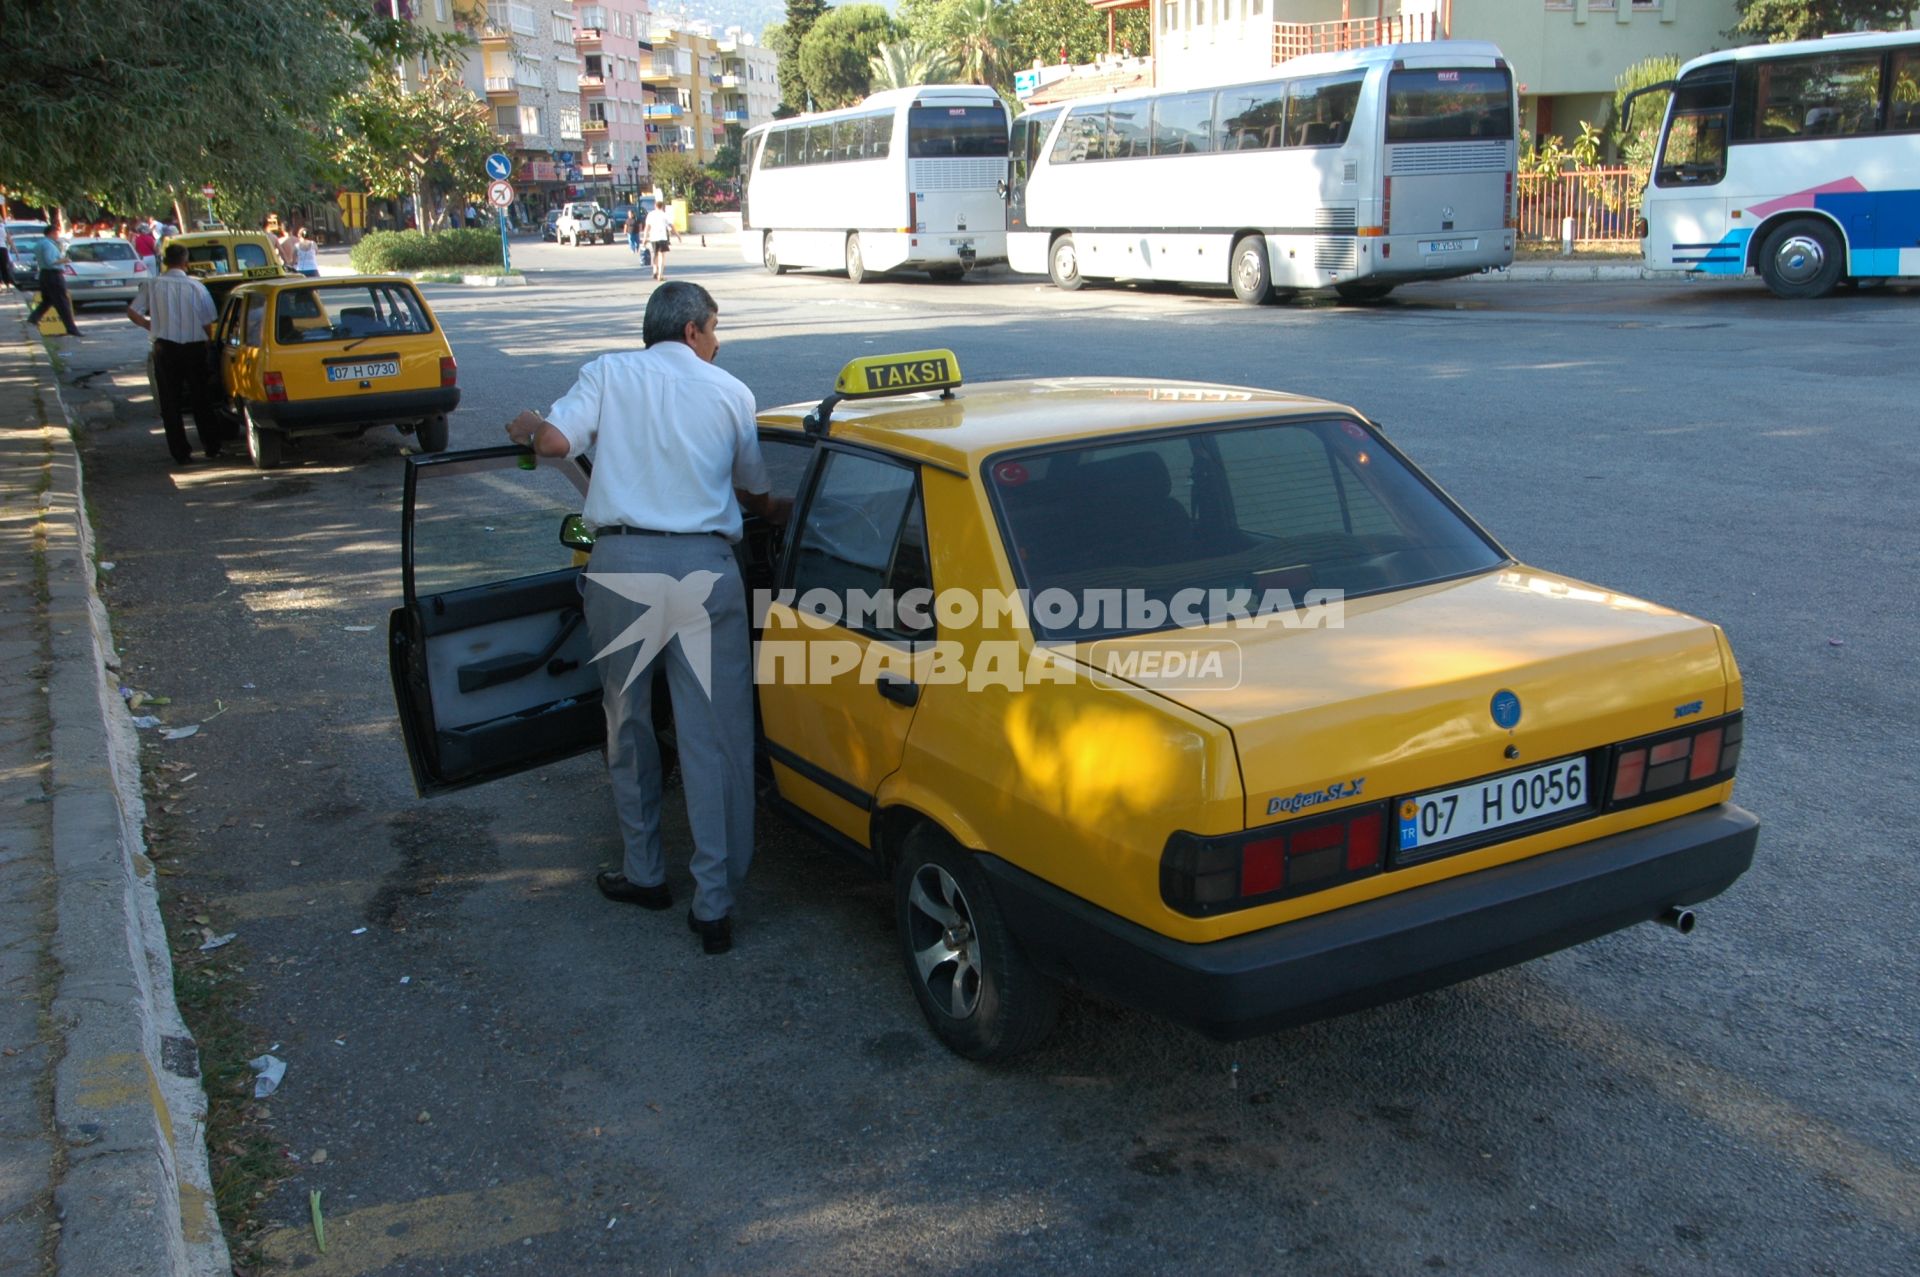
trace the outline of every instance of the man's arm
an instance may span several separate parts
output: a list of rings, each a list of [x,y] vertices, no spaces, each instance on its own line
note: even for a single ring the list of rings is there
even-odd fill
[[[530,410],[525,410],[506,425],[506,434],[512,443],[531,448],[539,457],[564,458],[570,454],[571,446],[568,437],[554,425]]]
[[[786,525],[791,515],[793,502],[791,498],[775,497],[770,493],[752,493],[736,488],[736,497],[744,510],[777,525]]]
[[[128,318],[134,323],[144,329],[151,330],[151,319],[138,309],[138,301],[128,304],[125,312]]]

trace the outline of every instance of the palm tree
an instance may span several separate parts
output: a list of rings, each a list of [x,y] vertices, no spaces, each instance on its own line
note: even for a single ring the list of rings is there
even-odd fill
[[[908,38],[892,43],[881,43],[870,63],[873,89],[900,88],[951,81],[959,69],[953,57],[926,43]]]
[[[1010,43],[1012,7],[1008,0],[954,0],[953,19],[956,34],[954,52],[959,68],[970,82],[985,85],[998,85],[1006,76],[1005,64]]]

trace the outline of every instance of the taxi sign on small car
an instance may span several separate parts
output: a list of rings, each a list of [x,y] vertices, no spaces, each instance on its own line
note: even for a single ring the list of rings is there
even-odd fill
[[[749,517],[740,553],[755,607],[764,800],[892,879],[901,966],[931,1028],[956,1053],[987,1060],[1019,1054],[1048,1032],[1062,987],[1074,984],[1231,1040],[1458,982],[1684,908],[1722,892],[1751,865],[1759,822],[1730,800],[1744,733],[1742,682],[1723,632],[1709,622],[1517,561],[1355,409],[1271,390],[1146,378],[1053,378],[962,386],[952,352],[856,360],[821,402],[764,410],[759,431],[776,495],[796,501],[784,530]],[[592,538],[566,507],[585,480],[573,461],[521,471],[522,449],[408,458],[402,603],[390,620],[390,663],[407,749],[423,794],[481,782],[599,746],[598,676],[579,616],[576,552]],[[484,508],[492,547],[516,517],[502,505],[516,477],[526,485],[525,538],[563,518],[553,558],[495,576],[464,569],[479,549],[446,511]]]

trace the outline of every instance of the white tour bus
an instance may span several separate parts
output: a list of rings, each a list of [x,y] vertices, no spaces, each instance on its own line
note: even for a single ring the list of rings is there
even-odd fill
[[[1243,301],[1258,303],[1275,291],[1332,288],[1348,300],[1377,300],[1403,282],[1449,278],[1507,266],[1513,258],[1516,100],[1510,68],[1492,43],[1461,41],[1389,45],[1293,59],[1259,81],[1228,86],[1118,95],[1029,111],[1014,122],[1008,216],[1009,261],[1014,270],[1049,274],[1061,289],[1077,288],[1085,278],[1145,279],[1229,285]]]
[[[986,86],[932,85],[882,91],[849,109],[793,117],[749,130],[743,144],[742,254],[777,274],[798,266],[844,269],[855,284],[871,273],[901,269],[925,270],[935,279],[958,278],[970,268],[1006,260],[1004,185],[1007,174],[1008,117],[998,93]]]
[[[1920,31],[1900,31],[1736,48],[1698,57],[1683,66],[1676,81],[1640,92],[1673,89],[1661,140],[1642,206],[1640,233],[1648,266],[1734,278],[1755,269],[1774,293],[1787,298],[1818,298],[1844,280],[1920,275]]]

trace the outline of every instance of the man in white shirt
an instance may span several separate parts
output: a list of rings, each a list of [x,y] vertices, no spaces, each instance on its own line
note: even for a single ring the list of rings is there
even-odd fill
[[[661,911],[671,905],[660,838],[661,764],[651,713],[652,663],[664,657],[694,849],[691,864],[697,890],[687,919],[710,955],[730,949],[733,890],[749,868],[754,846],[753,684],[746,594],[732,547],[742,536],[742,506],[776,522],[785,522],[791,503],[773,496],[757,438],[754,396],[744,384],[717,367],[717,306],[705,288],[676,280],[653,291],[643,318],[644,351],[607,355],[590,362],[545,418],[525,410],[505,427],[510,440],[552,459],[591,453],[594,465],[583,517],[598,533],[583,587],[586,625],[602,669],[609,774],[623,835],[623,869],[597,875],[597,887],[610,899]]]
[[[169,450],[176,464],[186,465],[192,457],[182,418],[182,399],[191,404],[196,430],[206,457],[215,459],[220,453],[222,424],[217,415],[209,382],[210,341],[217,311],[207,287],[185,271],[188,253],[184,245],[167,245],[162,258],[164,272],[150,281],[126,310],[129,319],[152,335],[156,390]]]
[[[645,225],[645,239],[650,243],[653,278],[657,281],[664,278],[665,257],[673,230],[672,222],[663,201],[657,201],[647,215]]]

